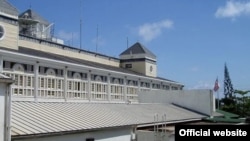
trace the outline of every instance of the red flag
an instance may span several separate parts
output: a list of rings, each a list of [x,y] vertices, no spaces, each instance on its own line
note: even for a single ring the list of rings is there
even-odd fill
[[[217,78],[215,82],[214,89],[215,92],[219,89],[218,78]]]

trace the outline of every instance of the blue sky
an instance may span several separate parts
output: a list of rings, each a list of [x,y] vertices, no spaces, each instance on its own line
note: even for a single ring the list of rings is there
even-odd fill
[[[127,48],[127,42],[129,47],[138,41],[148,48],[157,56],[158,72],[158,76],[177,81],[184,84],[186,89],[212,89],[218,76],[220,87],[220,92],[223,93],[224,65],[226,62],[234,89],[250,90],[250,67],[249,63],[250,59],[250,1],[232,0],[131,0],[66,0],[54,1],[14,0],[8,1],[20,11],[18,12],[23,12],[31,7],[35,11],[50,22],[54,24],[54,35],[59,38],[64,39],[65,44],[80,48],[80,19],[82,19],[82,49],[83,49],[119,58],[119,54]]]

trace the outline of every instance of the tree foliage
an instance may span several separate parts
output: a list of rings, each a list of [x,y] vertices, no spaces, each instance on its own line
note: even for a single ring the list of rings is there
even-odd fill
[[[234,96],[230,98],[226,97],[220,100],[220,104],[221,102],[222,104],[220,109],[229,112],[234,113],[240,115],[240,117],[250,117],[250,96],[247,96],[247,95],[250,91],[250,90],[245,91],[241,90],[235,90],[234,92]]]

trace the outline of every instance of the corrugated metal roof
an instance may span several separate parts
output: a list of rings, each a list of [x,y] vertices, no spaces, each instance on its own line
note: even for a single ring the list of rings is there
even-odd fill
[[[162,116],[166,113],[166,122],[178,121],[185,120],[200,119],[206,116],[196,113],[192,112],[170,104],[115,104],[87,103],[53,102],[35,102],[13,101],[12,104],[12,131],[11,133],[13,137],[33,135],[40,134],[45,134],[61,132],[71,132],[82,130],[87,130],[98,129],[102,128],[124,126],[131,125],[135,125],[150,124],[156,122],[154,118],[155,114],[158,114],[159,121],[162,121]]]

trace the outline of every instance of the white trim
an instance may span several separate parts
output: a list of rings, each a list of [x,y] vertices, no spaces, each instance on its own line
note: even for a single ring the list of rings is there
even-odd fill
[[[0,15],[6,16],[7,17],[12,18],[17,20],[18,18],[18,16],[11,15],[3,12],[1,11],[0,10]]]

